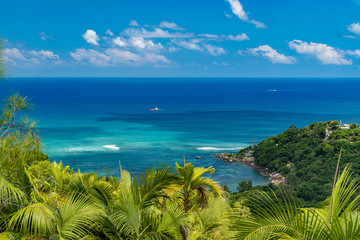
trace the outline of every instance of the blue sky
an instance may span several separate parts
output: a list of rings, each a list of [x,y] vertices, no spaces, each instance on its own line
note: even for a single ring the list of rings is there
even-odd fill
[[[3,2],[0,11],[0,35],[5,41],[5,52],[11,76],[18,77],[186,77],[356,77],[360,75],[360,1],[352,0],[294,0],[290,1],[280,0],[201,0],[165,1],[133,0],[71,1],[67,0],[25,1],[13,0]]]

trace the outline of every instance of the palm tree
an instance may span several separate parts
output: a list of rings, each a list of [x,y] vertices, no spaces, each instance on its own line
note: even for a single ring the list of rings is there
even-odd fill
[[[71,195],[65,199],[65,201],[56,203],[56,205],[51,206],[45,203],[33,203],[15,212],[8,224],[7,230],[17,232],[22,234],[25,236],[32,236],[35,238],[56,238],[65,240],[76,239],[81,239],[85,237],[94,236],[97,231],[99,231],[99,227],[103,221],[104,214],[102,209],[97,206],[90,198],[84,195]]]
[[[262,192],[250,199],[253,212],[251,218],[238,218],[235,228],[237,239],[321,239],[329,239],[333,240],[360,239],[360,214],[358,210],[360,197],[356,192],[359,188],[358,179],[354,179],[351,171],[351,167],[346,166],[340,176],[337,174],[339,167],[339,163],[336,171],[332,193],[330,197],[319,208],[303,208],[299,201],[289,198],[279,199],[274,193],[272,197],[264,192]],[[283,205],[278,203],[283,201]]]
[[[212,174],[216,170],[212,167],[205,168],[201,167],[194,167],[194,165],[190,163],[185,164],[185,159],[184,162],[184,167],[180,167],[176,162],[177,177],[177,181],[173,186],[172,195],[176,196],[179,195],[182,206],[186,215],[191,210],[205,209],[207,205],[208,199],[210,195],[209,188],[215,196],[222,197],[223,195],[223,190],[221,186],[216,182],[208,178],[203,177],[203,174],[207,173]],[[182,225],[180,229],[184,240],[190,239],[189,238],[188,226]]]
[[[164,166],[158,166],[150,169],[132,180],[129,173],[121,169],[121,179],[119,185],[118,197],[115,201],[115,205],[114,209],[109,215],[108,229],[107,236],[111,239],[121,238],[128,239],[176,239],[178,234],[177,229],[185,217],[182,210],[178,205],[172,203],[163,208],[161,200],[167,197],[163,191],[169,188],[176,178],[170,167]]]

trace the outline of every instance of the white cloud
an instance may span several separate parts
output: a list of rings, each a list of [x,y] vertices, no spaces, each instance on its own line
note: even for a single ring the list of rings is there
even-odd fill
[[[115,37],[117,38],[112,39],[112,42],[116,45],[122,47],[128,46],[127,45],[126,41],[119,37]]]
[[[148,53],[147,55],[146,53],[144,58],[146,62],[153,63],[170,63],[170,62],[165,56],[153,53]]]
[[[165,64],[172,63],[165,56],[153,53],[145,53],[141,55],[125,50],[121,50],[117,48],[107,48],[104,52],[100,52],[96,50],[90,49],[85,49],[81,48],[76,50],[75,52],[70,52],[71,57],[76,61],[80,63],[91,64],[99,66],[110,66],[129,65],[133,65],[137,66],[147,64]]]
[[[184,29],[176,24],[177,23],[172,22],[162,21],[159,25],[160,28],[164,28],[176,30],[184,30]]]
[[[226,12],[224,12],[225,16],[228,18],[232,18],[232,15],[231,15]]]
[[[223,40],[240,41],[249,40],[249,37],[244,33],[240,33],[242,34],[234,35],[229,35],[221,34],[223,35],[209,34],[201,34],[197,36],[204,37],[205,37],[212,40]]]
[[[71,57],[75,60],[79,62],[86,62],[90,63],[94,65],[105,66],[109,65],[110,57],[104,54],[92,49],[86,49],[80,48],[82,49],[76,49],[76,51],[74,52],[70,52]]]
[[[129,24],[129,26],[134,26],[135,27],[140,26],[138,22],[134,20],[132,20]]]
[[[356,36],[352,35],[343,35],[343,37],[351,39],[356,39]]]
[[[87,30],[82,36],[86,42],[94,45],[99,45],[98,40],[99,42],[99,38],[95,31],[91,30]]]
[[[152,38],[190,38],[195,36],[191,33],[185,33],[177,32],[171,33],[166,30],[164,30],[160,28],[155,28],[152,32],[151,30],[149,31],[143,28],[139,29],[140,28],[127,28],[121,33],[124,35],[132,37]]]
[[[29,67],[38,65],[49,64],[59,64],[63,63],[60,59],[60,57],[52,52],[53,51],[47,51],[43,50],[37,51],[33,50],[31,51],[27,51],[16,48],[11,48],[9,49],[5,49],[4,54],[5,52],[5,56],[10,63],[21,66]]]
[[[217,55],[225,54],[226,52],[223,48],[219,47],[209,44],[201,44],[201,40],[197,39],[193,39],[190,41],[182,41],[172,40],[172,43],[176,44],[178,46],[186,49],[198,51],[202,51],[206,50],[208,52],[212,55],[216,56]]]
[[[20,60],[25,61],[27,60],[20,50],[16,48],[13,48],[9,49],[5,49],[4,52],[5,56],[9,59],[13,61],[16,60]]]
[[[265,24],[252,19],[250,20],[247,13],[245,12],[241,3],[237,0],[226,0],[224,1],[229,2],[232,12],[241,20],[245,22],[248,22],[253,24],[258,28],[266,28]]]
[[[344,52],[348,55],[357,56],[355,57],[360,57],[360,50],[358,49],[353,51],[349,50],[348,50]]]
[[[295,58],[294,58],[290,56],[286,56],[283,54],[279,53],[274,49],[268,45],[261,45],[261,46],[247,50],[252,54],[255,55],[259,55],[264,57],[273,63],[290,64],[292,64],[296,62]],[[242,54],[242,50],[238,53]]]
[[[225,54],[226,52],[223,48],[208,44],[203,44],[204,48],[212,55],[216,56],[218,55]]]
[[[34,51],[30,51],[29,54],[37,57],[41,57],[53,60],[58,60],[59,58],[59,56],[55,54],[51,51],[46,51],[44,50],[38,51],[32,50]]]
[[[235,41],[240,41],[249,40],[249,37],[244,33],[236,35],[235,36],[231,35],[226,35],[228,36],[224,35],[226,36],[227,39]]]
[[[51,39],[53,40],[54,38],[52,36],[48,35],[44,32],[40,32],[39,35],[40,35],[40,39],[46,41],[44,40]]]
[[[107,49],[105,52],[110,58],[111,62],[114,64],[119,63],[123,63],[138,62],[140,59],[140,57],[136,54],[129,51],[125,51],[113,48],[109,48],[111,49]]]
[[[202,47],[201,47],[197,44],[193,42],[179,41],[175,41],[173,40],[172,42],[181,47],[186,48],[184,49],[194,50],[201,51],[203,50]]]
[[[352,64],[351,60],[348,60],[344,58],[344,54],[341,50],[337,50],[333,47],[320,43],[315,43],[311,42],[309,43],[299,40],[294,40],[290,42],[289,43],[289,47],[294,50],[300,54],[310,55],[313,56],[319,60],[323,64],[345,65],[350,65]]]
[[[225,62],[219,62],[213,61],[212,64],[219,66],[228,66],[229,64]]]
[[[151,40],[145,40],[144,38],[140,37],[133,37],[129,39],[129,44],[134,47],[137,48],[141,49],[154,50],[159,50],[163,48],[163,47],[160,42],[156,44]]]
[[[354,34],[359,35],[360,35],[360,23],[352,23],[352,24],[347,26],[347,29]]]
[[[110,36],[114,36],[114,34],[109,28],[105,33]]]

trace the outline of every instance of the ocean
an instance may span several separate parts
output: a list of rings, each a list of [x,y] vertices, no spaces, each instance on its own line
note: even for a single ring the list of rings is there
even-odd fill
[[[29,97],[36,107],[29,112],[38,122],[39,133],[43,142],[43,149],[52,161],[61,161],[75,170],[79,169],[83,172],[95,172],[102,175],[119,176],[119,163],[134,176],[154,165],[165,164],[175,167],[175,162],[183,165],[183,158],[197,166],[207,167],[212,165],[215,169],[215,173],[208,176],[235,191],[237,183],[243,180],[252,180],[254,185],[265,184],[269,181],[257,170],[238,163],[230,164],[213,157],[213,153],[226,152],[236,152],[242,148],[282,132],[292,125],[300,128],[317,121],[340,120],[344,123],[360,123],[360,79],[322,78],[11,78],[0,84],[0,95],[3,99],[13,91]],[[148,111],[148,109],[159,107],[159,111]],[[203,157],[196,160],[196,156]]]

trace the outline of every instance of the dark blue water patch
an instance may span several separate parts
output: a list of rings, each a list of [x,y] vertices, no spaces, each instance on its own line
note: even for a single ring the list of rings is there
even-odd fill
[[[95,120],[102,122],[126,122],[143,124],[147,124],[153,126],[151,130],[156,129],[160,131],[170,131],[175,129],[185,134],[180,135],[181,138],[188,138],[189,136],[196,139],[203,139],[216,137],[220,141],[234,141],[234,139],[250,142],[254,135],[261,140],[273,135],[276,135],[285,130],[292,125],[294,125],[300,128],[317,121],[342,120],[348,122],[359,122],[360,118],[348,115],[296,113],[277,112],[265,111],[254,111],[245,110],[241,111],[203,111],[187,113],[170,113],[160,112],[155,114],[151,113],[137,114],[108,113]]]

